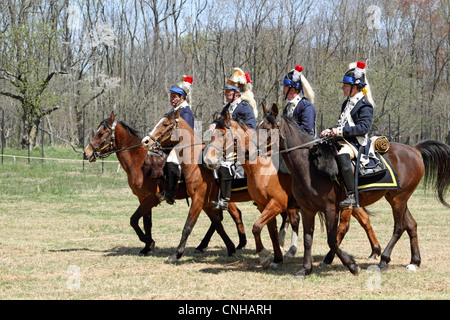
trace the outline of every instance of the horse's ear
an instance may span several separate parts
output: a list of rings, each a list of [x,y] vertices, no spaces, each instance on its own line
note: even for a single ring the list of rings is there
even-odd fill
[[[278,107],[276,103],[273,103],[271,110],[272,115],[276,118],[278,115],[279,111]]]
[[[182,108],[180,108],[176,109],[173,113],[173,115],[174,119],[178,119],[180,115],[181,109]]]
[[[112,111],[109,118],[109,121],[111,125],[113,124],[115,120],[115,116],[114,111]]]
[[[263,113],[263,114],[267,114],[268,113],[268,109],[266,108],[264,103],[262,103]]]
[[[231,122],[230,119],[230,114],[227,108],[225,115],[225,116],[224,120],[225,118],[224,124],[227,126],[229,126]]]
[[[215,112],[213,115],[213,121],[214,121],[218,120],[221,116],[219,112]]]

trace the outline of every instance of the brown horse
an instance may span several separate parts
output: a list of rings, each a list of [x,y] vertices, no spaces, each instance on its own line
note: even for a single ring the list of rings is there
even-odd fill
[[[256,204],[261,214],[255,222],[252,231],[255,239],[256,247],[256,251],[260,258],[260,262],[264,268],[270,267],[277,268],[283,261],[283,257],[278,238],[276,216],[283,212],[287,212],[290,220],[296,220],[297,212],[294,207],[296,201],[292,202],[291,181],[289,174],[279,172],[269,157],[260,158],[256,157],[255,161],[250,161],[248,156],[240,160],[235,158],[240,161],[247,175],[248,190],[252,199]],[[239,151],[250,150],[250,141],[256,141],[256,131],[230,119],[230,116],[227,110],[225,116],[219,116],[215,121],[216,125],[213,138],[204,157],[205,162],[209,168],[217,170],[225,159],[222,154],[230,149],[233,154],[236,149],[236,157],[244,153]],[[274,251],[274,258],[272,263],[270,263],[270,253],[264,246],[261,240],[261,230],[267,224]],[[298,223],[294,231],[298,231]]]
[[[152,238],[152,208],[156,207],[160,202],[156,195],[159,190],[160,184],[163,188],[165,184],[163,180],[158,184],[156,179],[162,175],[162,168],[164,164],[163,158],[158,155],[150,155],[150,168],[146,174],[143,169],[144,162],[147,156],[147,152],[142,148],[141,139],[137,131],[125,123],[120,121],[116,121],[114,113],[111,113],[110,117],[101,122],[95,135],[84,151],[84,159],[93,162],[98,158],[104,158],[111,154],[116,153],[120,164],[128,176],[128,183],[132,191],[137,197],[140,203],[139,207],[130,219],[130,223],[141,241],[145,243],[145,247],[140,251],[139,255],[147,255],[150,251],[154,250],[155,242]],[[246,237],[240,211],[234,203],[230,203],[228,210],[236,224],[239,236],[239,243],[238,248],[244,247],[246,243]],[[207,245],[215,229],[212,224],[197,250],[202,251]],[[176,199],[182,199],[186,198],[186,193],[184,184],[180,184],[176,194]],[[139,223],[140,218],[143,218],[144,231],[140,228]]]
[[[371,246],[371,253],[367,259],[375,259],[381,255],[381,248],[374,231],[371,225],[369,216],[364,208],[356,209],[351,210],[342,210],[340,213],[340,219],[337,236],[337,242],[339,246],[350,228],[350,220],[352,215],[365,230]],[[268,138],[267,144],[273,144],[278,145],[279,141],[271,141],[272,130],[279,130],[280,120],[279,110],[277,105],[273,104],[272,108],[269,111],[263,104],[263,113],[264,115],[262,120],[257,127],[258,133],[261,130],[268,130],[267,138]],[[324,264],[331,264],[334,257],[334,254],[330,251],[322,262]],[[259,143],[265,143],[263,140]]]
[[[303,276],[310,274],[312,270],[312,261],[311,250],[314,227],[314,218],[317,212],[322,212],[325,216],[328,244],[332,252],[337,254],[343,263],[353,274],[357,274],[360,270],[353,258],[339,248],[337,241],[337,226],[339,210],[339,202],[344,199],[345,191],[341,188],[325,174],[311,160],[310,147],[314,139],[300,132],[295,122],[288,118],[283,116],[280,125],[280,152],[292,174],[293,192],[300,205],[304,232],[304,254],[303,267],[296,275]],[[421,142],[414,147],[392,142],[385,156],[396,170],[402,188],[395,190],[383,190],[360,192],[359,197],[361,206],[367,206],[374,203],[384,197],[391,204],[394,220],[394,231],[391,239],[381,256],[380,269],[386,269],[390,261],[391,251],[405,230],[410,237],[411,259],[408,269],[414,269],[419,266],[421,262],[417,234],[417,225],[410,212],[407,205],[408,200],[419,184],[425,172],[425,183],[434,180],[434,188],[441,203],[450,208],[449,204],[444,200],[444,195],[450,184],[450,147],[444,143],[429,140]],[[334,150],[328,154],[333,160]]]
[[[183,231],[181,239],[176,251],[173,255],[168,258],[167,262],[173,263],[179,260],[183,255],[188,238],[202,210],[208,215],[215,229],[222,238],[226,245],[230,257],[235,251],[235,246],[226,233],[222,224],[220,211],[216,210],[210,203],[213,200],[217,200],[218,192],[218,188],[211,170],[207,169],[202,165],[201,156],[204,145],[200,138],[196,135],[192,128],[179,116],[181,108],[167,114],[159,121],[150,134],[150,136],[142,139],[142,144],[144,148],[150,151],[158,151],[166,147],[171,144],[176,148],[186,183],[186,191],[192,201]],[[231,202],[244,202],[251,201],[250,195],[246,192],[232,193]]]

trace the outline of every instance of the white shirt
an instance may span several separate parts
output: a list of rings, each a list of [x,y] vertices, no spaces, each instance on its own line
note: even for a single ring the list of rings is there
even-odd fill
[[[300,101],[303,97],[299,94],[291,100],[288,100],[287,109],[286,107],[287,112],[287,116],[289,117],[293,117],[293,113],[296,107]]]

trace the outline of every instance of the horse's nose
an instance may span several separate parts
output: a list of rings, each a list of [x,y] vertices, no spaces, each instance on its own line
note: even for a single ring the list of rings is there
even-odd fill
[[[150,138],[151,137],[147,136],[143,138],[141,142],[142,145],[144,149],[149,150],[150,146]]]

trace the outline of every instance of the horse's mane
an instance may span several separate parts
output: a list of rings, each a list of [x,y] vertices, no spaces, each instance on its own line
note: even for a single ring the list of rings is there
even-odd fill
[[[318,143],[313,146],[310,150],[309,155],[309,159],[318,170],[322,172],[331,177],[337,175],[339,171],[335,159],[336,154],[337,156],[337,149],[334,144],[326,143]],[[312,141],[316,138],[310,135],[304,131],[300,129],[296,121],[289,117],[283,115],[282,118],[287,122],[289,130],[291,131],[289,135],[286,135],[285,140],[291,142],[287,145],[294,146]]]
[[[221,116],[217,118],[212,122],[216,124],[216,128],[217,127],[221,129],[226,129],[227,127],[225,123],[226,119],[225,120],[225,116],[221,115]],[[238,116],[236,120],[232,119],[230,119],[230,121],[234,121],[245,131],[246,131],[250,128],[245,124],[245,118],[241,116]]]
[[[127,132],[133,135],[134,135],[140,139],[142,139],[141,133],[139,131],[123,121],[118,121],[125,129]],[[98,128],[99,128],[104,125],[105,126],[109,126],[109,120],[111,119],[107,118],[109,119],[104,119],[100,124]]]

